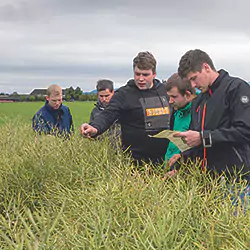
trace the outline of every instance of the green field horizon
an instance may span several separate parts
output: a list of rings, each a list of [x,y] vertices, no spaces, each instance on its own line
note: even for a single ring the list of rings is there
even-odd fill
[[[14,102],[10,103],[0,103],[0,126],[7,123],[14,121],[19,124],[31,124],[33,115],[44,105],[44,102]],[[89,122],[90,113],[95,106],[93,101],[87,102],[80,102],[76,101],[74,102],[63,102],[63,104],[69,107],[72,115],[75,128],[78,128],[81,124],[85,122]]]

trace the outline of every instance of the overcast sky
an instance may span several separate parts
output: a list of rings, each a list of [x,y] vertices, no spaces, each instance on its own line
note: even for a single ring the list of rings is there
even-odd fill
[[[157,75],[159,79],[166,79],[177,70],[179,59],[187,50],[199,48],[206,51],[212,58],[217,68],[225,68],[230,74],[250,81],[250,0],[211,0],[207,1],[189,0],[156,0],[152,1],[130,0],[25,0],[0,0],[0,92],[8,92],[29,93],[35,88],[46,88],[55,82],[63,87],[78,86],[84,91],[94,90],[97,79],[106,78],[115,81],[115,88],[125,84],[127,80],[133,77],[132,61],[138,52],[148,50],[154,54],[158,62]]]

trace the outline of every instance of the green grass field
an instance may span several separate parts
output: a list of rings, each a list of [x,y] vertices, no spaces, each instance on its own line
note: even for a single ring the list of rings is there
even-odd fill
[[[15,121],[18,123],[23,124],[31,124],[31,120],[36,111],[44,105],[44,102],[18,102],[14,103],[0,103],[0,125],[2,125],[6,123],[6,122]],[[89,120],[90,113],[94,106],[94,102],[64,102],[64,104],[70,108],[72,114],[75,127],[75,128],[79,127],[82,123],[90,121]]]
[[[146,165],[144,170],[139,171],[133,167],[129,158],[120,151],[116,152],[108,143],[107,138],[101,141],[83,138],[79,133],[74,133],[70,140],[64,140],[53,136],[37,135],[32,131],[30,120],[35,111],[40,107],[43,103],[18,103],[4,104],[0,103],[1,120],[0,137],[0,249],[37,250],[77,249],[132,250],[175,250],[189,249],[194,250],[246,250],[250,249],[250,208],[245,213],[241,206],[233,207],[225,182],[220,179],[212,179],[207,175],[200,172],[201,165],[191,163],[183,167],[174,178],[162,179],[165,170],[157,169],[152,170],[152,166]],[[93,103],[76,103],[65,103],[70,107],[77,126],[88,119]],[[239,188],[243,189],[245,184],[243,182]],[[5,115],[8,121],[2,119]]]

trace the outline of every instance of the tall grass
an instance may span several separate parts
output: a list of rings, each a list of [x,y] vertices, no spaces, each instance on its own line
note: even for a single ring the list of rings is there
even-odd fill
[[[230,196],[225,196],[226,188],[223,182],[212,180],[208,176],[200,174],[199,167],[193,164],[189,166],[189,175],[182,171],[174,178],[162,181],[163,171],[138,171],[133,168],[128,157],[123,156],[121,152],[115,153],[106,140],[101,142],[83,138],[76,132],[71,139],[66,141],[62,139],[49,136],[35,136],[29,125],[19,126],[13,122],[0,127],[0,237],[0,249],[7,249],[250,249],[250,215],[249,210],[244,213],[240,207],[236,208],[231,206]]]

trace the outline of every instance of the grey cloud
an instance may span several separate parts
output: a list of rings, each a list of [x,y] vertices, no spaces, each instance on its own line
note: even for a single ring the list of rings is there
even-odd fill
[[[125,27],[135,28],[140,29],[138,27],[150,30],[155,29],[163,31],[172,26],[178,29],[186,29],[192,32],[204,32],[212,30],[218,30],[223,33],[229,31],[243,32],[249,35],[250,27],[250,23],[248,19],[250,4],[249,0],[241,0],[237,1],[231,0],[211,0],[209,3],[196,0],[184,1],[179,0],[175,1],[164,1],[162,0],[145,2],[141,0],[134,1],[130,0],[124,1],[119,1],[111,0],[107,1],[99,0],[88,1],[76,0],[31,0],[27,1],[18,1],[0,6],[0,20],[5,21],[19,22],[22,21],[27,25],[28,21],[34,21],[42,23],[48,23],[53,22],[58,19],[64,21],[66,28],[76,20],[78,28],[99,24],[104,30],[108,28],[107,21]]]
[[[0,8],[0,16],[4,17],[8,20],[31,19],[40,19],[43,15],[47,17],[52,16],[60,16],[79,15],[83,17],[87,15],[94,15],[98,20],[98,14],[102,13],[106,13],[110,15],[115,15],[118,22],[122,16],[130,17],[135,26],[136,23],[145,24],[156,23],[160,26],[162,20],[164,25],[167,23],[180,25],[193,24],[201,26],[204,25],[210,25],[216,28],[222,25],[236,27],[244,27],[248,26],[248,11],[250,6],[250,2],[247,0],[240,0],[236,1],[232,0],[211,0],[208,2],[204,2],[197,0],[181,1],[183,0],[170,1],[158,0],[145,2],[145,0],[129,0],[125,1],[113,0],[106,1],[100,0],[42,0],[29,0],[25,1],[18,1],[11,4],[3,4]],[[125,21],[130,22],[129,18]]]
[[[187,49],[200,48],[208,52],[219,66],[229,67],[231,72],[235,64],[235,73],[242,74],[242,77],[250,78],[245,65],[250,64],[250,46],[248,12],[250,2],[241,0],[236,2],[231,0],[212,0],[208,2],[191,0],[187,1],[153,1],[147,2],[139,0],[135,1],[129,0],[125,1],[111,0],[107,1],[59,0],[0,0],[0,33],[1,39],[0,54],[1,58],[0,73],[0,82],[4,83],[0,88],[6,88],[6,83],[17,87],[28,88],[27,81],[30,84],[45,85],[52,81],[58,80],[65,84],[73,85],[79,82],[84,82],[84,88],[93,89],[98,78],[103,77],[114,78],[119,84],[123,84],[132,74],[132,59],[139,51],[148,50],[153,53],[158,61],[158,68],[159,78],[165,78],[176,71],[179,58]]]
[[[38,11],[35,7],[34,5],[27,2],[20,2],[20,3],[16,5],[12,4],[7,4],[0,6],[0,20],[7,22],[12,22],[27,21],[36,19],[38,15]]]

